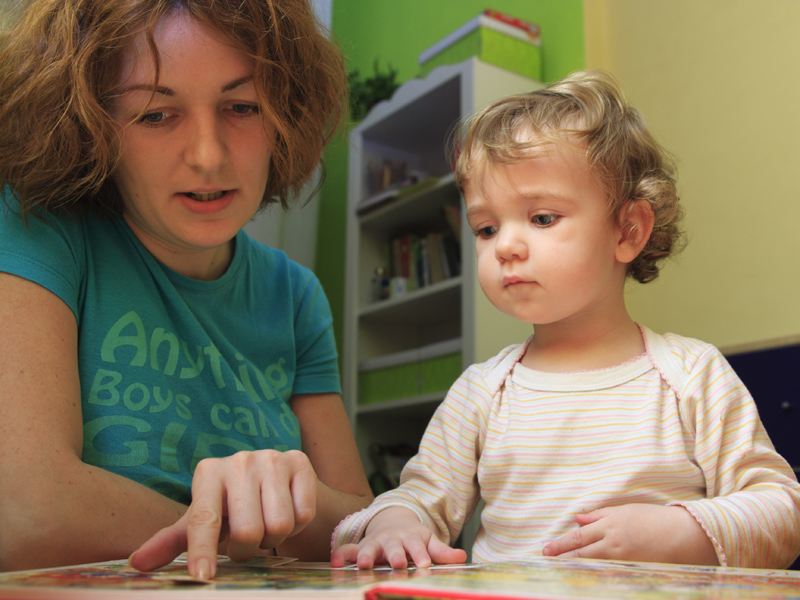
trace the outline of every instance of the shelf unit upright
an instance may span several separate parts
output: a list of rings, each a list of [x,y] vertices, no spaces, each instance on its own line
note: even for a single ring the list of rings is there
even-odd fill
[[[474,253],[474,237],[467,224],[446,148],[452,128],[466,116],[501,97],[540,88],[541,83],[471,57],[462,63],[439,67],[423,78],[405,82],[390,99],[377,104],[350,134],[346,260],[346,296],[343,367],[343,396],[367,474],[374,471],[369,452],[370,443],[417,445],[433,412],[445,396],[452,379],[432,389],[419,380],[416,392],[380,402],[365,403],[359,385],[365,364],[386,358],[418,354],[419,374],[409,376],[423,378],[427,350],[445,346],[460,355],[459,373],[471,364],[488,359],[508,344],[522,341],[530,330],[492,307],[481,291],[477,280]],[[375,300],[371,283],[376,268],[384,264],[387,245],[392,238],[409,231],[423,232],[448,225],[443,213],[444,204],[457,205],[460,215],[460,275],[383,300]],[[423,171],[439,179],[417,192],[403,194],[365,210],[362,203],[371,198],[368,183],[371,168],[385,159],[406,164],[408,169]]]

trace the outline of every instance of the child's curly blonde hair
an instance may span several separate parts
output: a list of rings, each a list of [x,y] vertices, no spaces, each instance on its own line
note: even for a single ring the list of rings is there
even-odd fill
[[[0,196],[6,183],[17,193],[24,215],[32,208],[65,212],[79,217],[89,213],[121,214],[122,204],[112,177],[119,158],[120,125],[109,115],[109,102],[116,86],[122,59],[136,37],[144,32],[158,70],[159,61],[152,32],[158,22],[173,11],[184,11],[199,23],[218,31],[230,44],[255,60],[254,78],[261,112],[277,132],[269,179],[262,206],[279,200],[285,208],[316,170],[324,145],[347,117],[346,73],[341,51],[319,27],[307,0],[20,0],[6,4],[0,20]]]
[[[512,163],[529,158],[531,150],[544,144],[577,141],[585,146],[588,164],[608,196],[610,213],[618,223],[628,223],[623,211],[632,209],[631,200],[649,202],[654,214],[654,227],[647,244],[629,267],[628,276],[644,284],[658,277],[659,261],[678,251],[684,239],[679,224],[683,213],[676,190],[674,162],[648,131],[639,112],[628,105],[618,83],[610,74],[601,71],[589,70],[577,72],[554,84],[531,93],[507,97],[494,103],[465,121],[457,142],[456,181],[461,191],[472,178],[479,177],[487,163]]]

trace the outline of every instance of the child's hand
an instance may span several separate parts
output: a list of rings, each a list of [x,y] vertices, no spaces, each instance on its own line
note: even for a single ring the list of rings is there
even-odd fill
[[[363,539],[357,544],[347,544],[336,548],[331,555],[331,566],[340,568],[347,562],[355,562],[360,569],[370,569],[379,563],[387,563],[394,569],[407,569],[409,557],[417,567],[426,568],[433,563],[443,564],[462,563],[466,561],[466,551],[452,548],[436,538],[433,532],[423,525],[412,511],[401,507],[390,507],[381,511],[370,521]]]
[[[610,507],[576,515],[575,519],[580,528],[548,544],[543,550],[544,556],[554,556],[694,564],[719,565],[718,559],[712,543],[699,524],[687,510],[679,506],[665,506],[641,504],[631,504],[615,507]]]

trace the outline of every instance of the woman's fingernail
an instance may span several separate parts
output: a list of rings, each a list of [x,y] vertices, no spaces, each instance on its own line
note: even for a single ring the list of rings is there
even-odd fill
[[[201,558],[196,562],[195,566],[196,578],[203,580],[207,580],[211,578],[210,567],[209,561],[205,558]]]

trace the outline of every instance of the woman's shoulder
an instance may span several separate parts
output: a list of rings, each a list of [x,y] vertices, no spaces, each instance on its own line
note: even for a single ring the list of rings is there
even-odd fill
[[[285,278],[294,288],[301,287],[306,287],[311,283],[316,285],[318,281],[316,275],[309,267],[302,265],[289,257],[285,251],[267,245],[256,240],[242,229],[237,235],[237,243],[243,247],[245,260],[256,276],[262,272],[269,273],[271,280]]]
[[[50,212],[30,212],[23,216],[18,204],[5,198],[6,202],[0,205],[0,271],[37,283],[63,300],[77,316],[82,289],[94,256],[108,256],[108,244],[103,248],[96,247],[97,234],[92,234],[92,226],[99,232],[102,225],[90,219],[78,219]],[[116,236],[105,232],[106,239],[113,240]],[[120,266],[116,264],[115,269],[119,270]]]
[[[29,211],[23,214],[18,203],[6,190],[0,201],[0,253],[6,257],[13,257],[21,261],[32,263],[40,262],[45,265],[51,264],[54,269],[59,268],[57,262],[68,258],[79,259],[86,251],[86,222],[60,214],[38,210]]]
[[[25,237],[40,236],[50,232],[57,234],[76,234],[82,227],[83,221],[55,212],[46,211],[41,209],[31,209],[24,213],[15,195],[7,187],[0,190],[0,228],[5,236]]]

